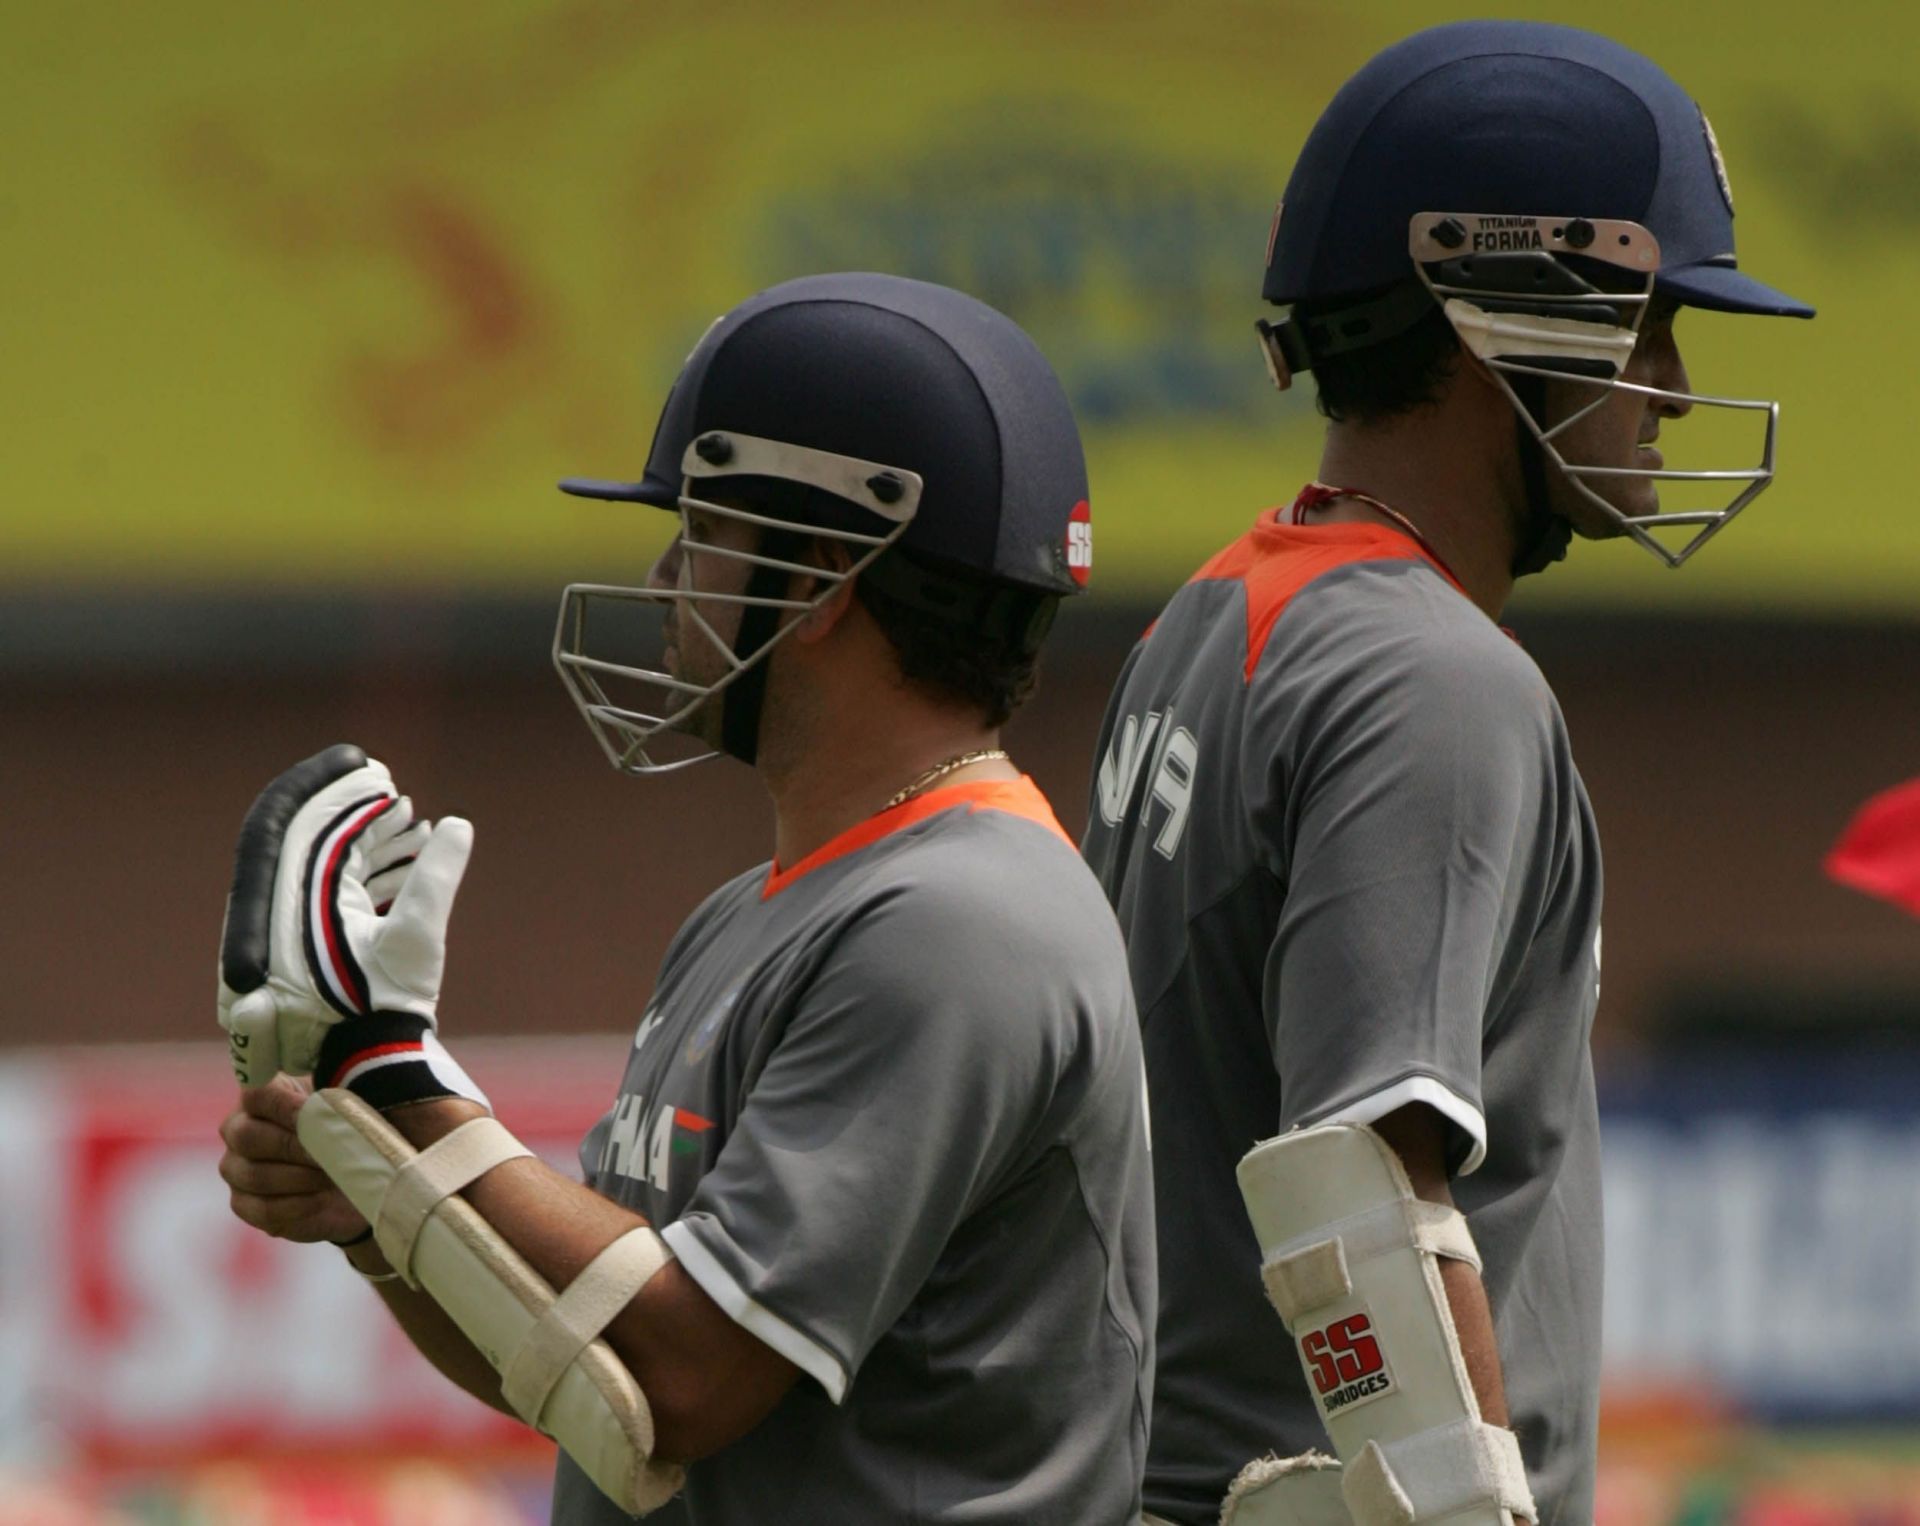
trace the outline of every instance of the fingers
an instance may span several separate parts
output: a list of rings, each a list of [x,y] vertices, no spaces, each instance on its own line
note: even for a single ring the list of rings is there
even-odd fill
[[[317,1194],[265,1197],[236,1190],[230,1192],[230,1207],[235,1216],[251,1226],[275,1237],[306,1243],[353,1239],[365,1226],[365,1221],[337,1191]]]
[[[416,820],[404,830],[370,846],[364,856],[365,879],[370,880],[400,860],[413,858],[424,845],[431,830],[431,822]]]
[[[348,1240],[365,1228],[365,1220],[306,1152],[292,1130],[292,1120],[308,1088],[290,1078],[281,1077],[269,1086],[250,1088],[241,1094],[242,1107],[224,1119],[218,1133],[226,1147],[218,1168],[229,1189],[231,1210],[242,1221],[270,1235],[295,1241]]]
[[[317,1171],[317,1165],[292,1131],[278,1124],[237,1111],[224,1120],[219,1131],[221,1139],[231,1154],[249,1162],[297,1167]]]
[[[378,850],[381,845],[406,831],[414,824],[413,805],[410,796],[402,794],[395,797],[391,805],[368,823],[357,836],[352,845],[354,851],[369,854]]]
[[[353,858],[347,871],[363,879],[369,879],[377,869],[397,858],[417,852],[428,824],[414,819],[411,798],[403,795],[398,797],[390,807],[372,820],[352,842]]]
[[[438,975],[451,910],[473,847],[473,825],[459,816],[441,818],[432,828],[387,916],[388,925],[380,938],[382,963],[390,970],[433,970],[435,991],[421,994],[437,995]]]
[[[296,1129],[299,1109],[311,1092],[311,1086],[306,1082],[287,1075],[278,1075],[264,1085],[242,1089],[240,1096],[241,1111],[250,1116],[277,1125],[290,1132]]]
[[[350,829],[334,841],[345,853],[340,886],[343,897],[353,896],[365,890],[375,874],[418,851],[418,844],[406,845],[416,826],[410,797],[392,794],[389,787],[386,798],[375,810],[361,815]]]
[[[279,1069],[281,1058],[278,1041],[278,1006],[271,986],[263,986],[240,997],[222,1012],[221,1021],[228,1034],[229,1057],[235,1076],[245,1086],[268,1082]]]
[[[230,1148],[222,1157],[219,1167],[221,1178],[236,1192],[262,1198],[323,1196],[333,1190],[333,1182],[315,1166],[267,1162],[246,1156]]]
[[[376,912],[384,912],[393,900],[404,880],[405,873],[427,841],[431,830],[430,822],[414,822],[406,831],[396,834],[366,854],[364,884]]]
[[[392,791],[392,777],[389,768],[378,759],[367,758],[361,769],[356,771],[358,780],[365,788],[375,791]]]

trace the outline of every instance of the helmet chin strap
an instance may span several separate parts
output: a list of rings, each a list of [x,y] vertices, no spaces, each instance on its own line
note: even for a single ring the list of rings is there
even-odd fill
[[[1565,556],[1572,536],[1573,524],[1550,507],[1545,452],[1524,419],[1515,417],[1515,430],[1527,512],[1510,571],[1515,578],[1542,572]],[[1512,385],[1523,406],[1541,427],[1545,428],[1546,382],[1543,377],[1520,375],[1512,378]]]
[[[771,664],[771,658],[753,664],[722,692],[720,750],[751,766],[756,760],[767,677]],[[743,663],[774,639],[783,610],[765,605],[746,605],[732,650]],[[772,560],[795,561],[809,537],[792,530],[767,529],[762,532],[758,553]],[[744,591],[748,597],[765,599],[782,598],[793,575],[775,567],[755,566]]]

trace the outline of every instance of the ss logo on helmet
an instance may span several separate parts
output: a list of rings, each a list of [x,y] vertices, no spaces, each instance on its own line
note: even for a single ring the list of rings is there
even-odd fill
[[[1077,503],[1071,513],[1066,529],[1065,545],[1067,566],[1076,583],[1085,588],[1090,580],[1093,557],[1089,502],[1083,499]]]

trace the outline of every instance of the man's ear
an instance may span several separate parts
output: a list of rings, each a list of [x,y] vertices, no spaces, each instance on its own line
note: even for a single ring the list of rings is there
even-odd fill
[[[1459,385],[1469,378],[1498,396],[1505,404],[1505,393],[1490,366],[1470,349],[1465,343],[1456,341],[1456,349],[1450,361],[1447,386]]]
[[[843,576],[817,605],[800,615],[793,627],[793,639],[803,644],[812,644],[825,638],[845,618],[854,597],[854,580]],[[838,541],[817,540],[808,558],[817,561],[826,569],[844,574],[853,564],[853,556],[850,548]]]
[[[1488,427],[1504,435],[1509,434],[1517,417],[1512,399],[1491,366],[1461,343],[1454,355],[1442,396],[1443,402],[1468,403],[1477,415],[1487,421]],[[1456,392],[1462,395],[1457,398],[1450,396]],[[1455,415],[1464,421],[1466,415]]]

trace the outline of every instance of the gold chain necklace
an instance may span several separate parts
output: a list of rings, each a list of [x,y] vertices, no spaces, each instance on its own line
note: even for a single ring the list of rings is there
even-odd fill
[[[920,793],[937,780],[968,765],[993,760],[1010,760],[1010,755],[1005,749],[993,748],[965,752],[951,757],[921,773],[889,799],[881,809],[885,811],[899,806]]]

